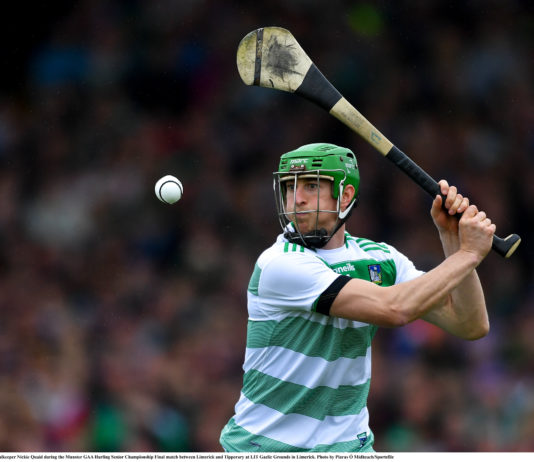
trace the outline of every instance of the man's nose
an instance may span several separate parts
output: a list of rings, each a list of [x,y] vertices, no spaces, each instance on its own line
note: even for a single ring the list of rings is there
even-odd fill
[[[306,195],[303,187],[299,185],[297,185],[295,193],[295,202],[300,205],[305,204],[307,201]]]

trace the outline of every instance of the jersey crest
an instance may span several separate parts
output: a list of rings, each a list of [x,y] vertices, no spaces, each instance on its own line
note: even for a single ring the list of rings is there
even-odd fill
[[[368,438],[367,432],[362,432],[357,435],[358,440],[359,438],[360,444],[360,448],[362,448],[365,444]]]
[[[371,264],[373,265],[368,265],[368,269],[369,273],[370,281],[378,285],[382,285],[382,269],[380,264]]]

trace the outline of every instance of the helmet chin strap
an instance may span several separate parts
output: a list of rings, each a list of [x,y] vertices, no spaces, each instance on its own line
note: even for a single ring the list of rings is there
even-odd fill
[[[284,236],[289,242],[298,244],[311,249],[321,248],[325,246],[331,238],[333,234],[328,236],[328,231],[324,228],[323,228],[304,234],[299,232],[293,231],[285,231]]]

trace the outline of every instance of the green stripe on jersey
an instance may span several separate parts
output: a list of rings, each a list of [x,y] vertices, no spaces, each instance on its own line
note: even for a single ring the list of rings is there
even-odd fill
[[[265,348],[271,346],[279,346],[312,357],[321,357],[328,361],[333,361],[341,357],[348,358],[355,358],[366,355],[372,339],[377,330],[376,326],[368,325],[356,328],[349,327],[342,329],[337,328],[331,325],[325,325],[305,319],[299,316],[291,316],[279,321],[248,321],[247,338],[247,348]]]
[[[311,449],[297,447],[263,436],[253,434],[249,432],[235,422],[233,417],[224,428],[222,432],[220,441],[224,448],[229,451],[239,451],[254,452],[258,451],[265,452],[374,452],[372,447],[374,443],[374,435],[371,433],[363,447],[358,439],[326,445],[318,445]]]
[[[291,243],[287,242],[284,245],[284,253],[293,252],[302,252],[302,254],[305,250],[306,249],[302,246],[295,243]]]
[[[236,423],[234,418],[232,418],[222,430],[221,435],[220,442],[224,449],[231,452],[255,451],[268,452],[299,452],[304,449],[292,446],[270,438],[258,435],[252,434]]]
[[[363,250],[380,250],[386,253],[390,253],[390,251],[387,246],[388,245],[377,243],[368,239],[362,238],[357,238],[347,237],[347,240],[355,240],[358,244]]]
[[[320,420],[324,420],[326,416],[358,415],[365,406],[370,384],[370,380],[363,384],[354,386],[342,385],[337,388],[333,388],[326,386],[319,386],[312,389],[307,387],[275,378],[255,370],[251,370],[245,373],[242,392],[248,399],[256,404],[262,404],[278,411],[286,415],[291,414],[300,414]]]
[[[257,263],[256,263],[248,285],[248,291],[255,295],[258,295],[259,283],[260,278],[262,270],[261,269],[258,265]]]

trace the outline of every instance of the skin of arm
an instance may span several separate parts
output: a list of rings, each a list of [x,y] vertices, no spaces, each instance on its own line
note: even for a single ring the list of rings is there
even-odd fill
[[[483,293],[475,269],[489,252],[495,227],[487,217],[473,205],[469,206],[467,199],[457,194],[456,189],[441,181],[440,186],[447,197],[445,205],[449,212],[442,211],[440,196],[436,197],[433,204],[431,214],[439,231],[446,257],[442,263],[427,273],[411,281],[384,288],[367,281],[354,279],[344,286],[335,299],[330,310],[331,315],[387,327],[399,327],[420,318],[437,325],[451,333],[465,339],[474,339],[485,335],[489,329]],[[457,212],[464,212],[460,222],[453,215]]]
[[[353,279],[346,284],[336,297],[330,309],[330,315],[351,319],[384,327],[400,327],[422,317],[435,306],[441,305],[450,292],[460,284],[464,278],[472,272],[479,262],[475,255],[465,250],[459,250],[431,271],[413,280],[389,287],[380,287],[368,281]]]
[[[474,340],[485,336],[489,331],[489,321],[482,287],[476,271],[474,269],[444,300],[425,315],[423,319],[459,337],[470,340]],[[448,185],[446,181],[441,180],[439,184],[443,195],[447,197],[444,207],[449,211],[448,215],[443,208],[441,197],[437,197],[432,205],[431,215],[439,232],[445,256],[448,257],[460,248],[460,242],[458,220],[452,215],[464,212],[469,205],[468,199],[458,194],[456,188]],[[479,212],[484,216],[485,212]]]

